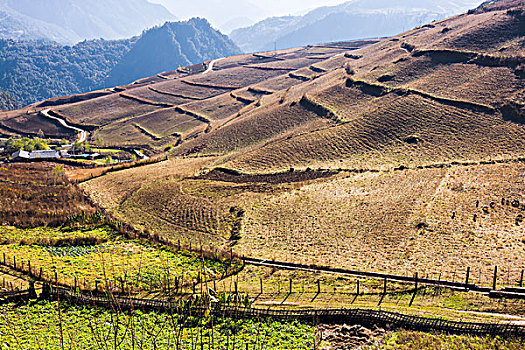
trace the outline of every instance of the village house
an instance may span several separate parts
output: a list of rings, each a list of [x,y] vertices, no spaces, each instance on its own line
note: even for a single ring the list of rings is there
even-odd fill
[[[14,160],[39,160],[56,159],[60,158],[60,154],[58,151],[54,150],[41,150],[29,152],[23,150],[19,150],[19,151],[13,153],[11,156]]]

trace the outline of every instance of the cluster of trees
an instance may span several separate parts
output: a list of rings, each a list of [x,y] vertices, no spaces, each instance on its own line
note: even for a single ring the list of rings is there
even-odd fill
[[[37,137],[32,139],[25,137],[23,138],[10,138],[6,141],[5,146],[5,153],[11,154],[20,150],[24,150],[29,152],[37,150],[44,150],[49,149],[48,142],[50,141]]]
[[[21,107],[20,103],[10,94],[5,92],[0,92],[0,111],[9,110],[13,110],[17,109]]]

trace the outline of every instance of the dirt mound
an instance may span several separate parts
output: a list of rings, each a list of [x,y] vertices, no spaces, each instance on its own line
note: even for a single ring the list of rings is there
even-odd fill
[[[323,341],[329,343],[322,348],[324,350],[345,350],[358,349],[362,346],[372,344],[375,338],[382,336],[385,332],[383,329],[377,328],[373,330],[357,325],[327,325],[323,324],[323,325],[318,326],[318,332],[321,336]]]

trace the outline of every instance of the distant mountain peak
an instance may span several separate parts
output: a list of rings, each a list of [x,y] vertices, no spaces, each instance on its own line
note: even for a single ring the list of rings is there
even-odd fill
[[[140,78],[157,74],[161,72],[175,69],[179,66],[184,66],[220,57],[232,55],[239,53],[240,49],[226,36],[212,28],[210,23],[206,19],[195,17],[183,22],[167,22],[160,26],[155,27],[145,31],[134,46],[111,72],[106,82],[107,86],[117,85],[123,82],[130,82]]]
[[[9,14],[10,21],[0,23],[0,38],[31,39],[46,39],[63,43],[72,43],[87,39],[103,38],[108,39],[116,39],[125,38],[140,34],[142,30],[177,18],[161,5],[151,3],[146,0],[106,0],[102,1],[96,0],[1,0],[0,5],[0,11]]]
[[[422,0],[418,1],[408,0],[352,0],[336,6],[326,6],[315,9],[302,16],[294,16],[272,17],[259,22],[250,27],[235,29],[230,36],[235,43],[245,52],[263,51],[273,49],[276,42],[278,48],[288,48],[310,44],[318,44],[330,42],[389,36],[412,28],[431,21],[445,18],[449,16],[463,12],[479,4],[479,0]]]

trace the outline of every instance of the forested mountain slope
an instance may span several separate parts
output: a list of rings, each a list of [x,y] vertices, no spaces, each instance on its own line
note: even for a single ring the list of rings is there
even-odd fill
[[[73,46],[69,46],[43,41],[28,41],[0,40],[0,89],[10,93],[21,103],[26,104],[51,97],[75,94],[130,82],[133,80],[168,70],[173,70],[182,65],[194,64],[209,59],[235,54],[240,50],[226,37],[211,28],[205,20],[193,19],[185,22],[167,23],[160,27],[156,27],[144,32],[142,36],[129,39],[112,41],[102,40],[83,41]]]

